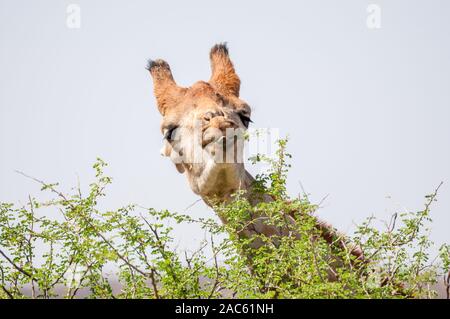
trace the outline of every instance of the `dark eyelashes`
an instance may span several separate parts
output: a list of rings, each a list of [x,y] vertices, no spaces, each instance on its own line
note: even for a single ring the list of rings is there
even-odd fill
[[[239,113],[239,116],[241,121],[246,128],[248,128],[249,124],[253,122],[249,116],[248,118],[248,116],[241,113]]]
[[[175,126],[170,126],[165,133],[163,138],[168,141],[170,142],[173,141],[175,134],[175,130],[179,127]]]

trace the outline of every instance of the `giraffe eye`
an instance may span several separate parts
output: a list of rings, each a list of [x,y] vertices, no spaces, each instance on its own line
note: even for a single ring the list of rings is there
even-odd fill
[[[253,122],[247,115],[240,113],[239,112],[239,116],[241,121],[246,128],[250,127],[249,126],[249,123],[253,123]]]
[[[170,142],[173,141],[176,132],[175,132],[178,127],[176,126],[170,126],[164,134],[164,139]]]

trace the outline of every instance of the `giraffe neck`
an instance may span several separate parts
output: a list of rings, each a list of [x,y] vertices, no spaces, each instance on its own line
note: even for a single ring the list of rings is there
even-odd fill
[[[282,236],[294,236],[298,237],[300,235],[292,233],[292,228],[288,227],[279,227],[266,223],[267,217],[262,214],[257,216],[253,214],[254,223],[248,223],[245,229],[243,229],[239,235],[248,238],[252,237],[255,235],[263,235],[266,237],[272,237],[273,235]],[[265,203],[272,202],[273,198],[267,194],[256,193],[252,187],[255,181],[252,175],[245,170],[241,177],[239,190],[244,191],[243,194],[252,206],[256,206],[260,203]],[[314,217],[316,226],[315,227],[320,231],[321,237],[327,241],[330,245],[336,238],[336,237],[345,238],[345,236],[337,231],[333,226],[317,217]],[[349,249],[350,253],[360,259],[364,259],[362,250],[358,246],[352,245],[349,248],[343,239],[338,241],[338,245],[343,249]],[[224,194],[218,202],[225,203],[231,202],[233,198],[233,191],[228,194]],[[296,222],[292,215],[287,212],[279,212],[284,214],[287,223],[291,224],[295,224]],[[217,207],[212,203],[217,202],[206,197],[202,197],[205,203],[213,209]],[[253,242],[252,247],[255,248],[260,248],[264,243],[258,239]],[[227,224],[227,220],[226,216],[222,216],[220,211],[216,210],[217,214],[224,224]]]
[[[269,202],[273,200],[269,195],[265,194],[257,194],[252,187],[255,181],[254,177],[250,173],[244,169],[243,173],[237,182],[238,187],[231,188],[225,192],[219,195],[215,194],[211,196],[201,196],[203,200],[207,205],[213,209],[215,209],[216,204],[226,204],[230,203],[233,199],[233,195],[238,191],[242,191],[242,196],[245,197],[252,206],[255,206],[262,202]]]
[[[243,195],[252,206],[256,206],[260,203],[265,203],[273,201],[273,198],[267,194],[256,193],[252,187],[255,181],[252,175],[245,170],[240,181],[238,189],[226,194],[222,194],[219,200],[206,197],[201,197],[207,205],[213,209],[217,208],[216,207],[215,203],[223,204],[230,203],[233,199],[233,194],[238,190],[243,191]],[[288,236],[289,230],[266,223],[267,217],[263,215],[257,215],[253,214],[253,222],[248,224],[245,229],[243,229],[239,235],[246,238],[252,237],[255,235],[265,235],[266,237],[270,237],[274,235],[283,236]],[[262,241],[257,239],[253,242],[252,247],[257,249],[263,245]],[[223,216],[220,211],[215,210],[217,214],[224,224],[227,224],[227,220],[226,216]],[[294,222],[292,218],[293,217],[287,216],[290,222]]]

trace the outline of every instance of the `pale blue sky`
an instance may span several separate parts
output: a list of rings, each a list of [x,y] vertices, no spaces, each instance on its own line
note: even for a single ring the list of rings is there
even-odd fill
[[[150,77],[144,68],[147,58],[164,58],[170,63],[177,82],[186,86],[198,80],[209,78],[208,49],[217,42],[228,41],[232,58],[242,81],[241,95],[253,108],[255,127],[273,127],[290,136],[290,151],[295,157],[288,188],[293,195],[301,192],[300,181],[316,202],[329,194],[319,215],[344,231],[352,230],[352,224],[372,214],[384,219],[400,208],[422,209],[423,196],[433,191],[440,181],[445,181],[432,215],[435,221],[432,236],[437,243],[449,241],[450,211],[450,2],[444,0],[390,1],[335,0],[285,1],[105,1],[0,0],[0,201],[19,201],[31,194],[38,194],[39,186],[13,172],[18,169],[48,181],[59,181],[68,188],[76,184],[78,175],[82,184],[87,184],[92,176],[90,166],[98,155],[110,164],[108,171],[115,179],[104,205],[114,208],[130,202],[157,208],[165,208],[181,212],[198,199],[189,189],[184,176],[178,174],[170,161],[160,156],[161,138],[159,130],[160,116],[156,109]],[[75,2],[81,7],[81,29],[68,29],[66,25],[66,6]],[[381,29],[371,30],[366,27],[367,7],[370,2],[381,6]],[[202,236],[194,228],[177,229],[179,241],[186,245],[196,245]],[[197,217],[214,215],[203,203],[198,203],[187,211]]]

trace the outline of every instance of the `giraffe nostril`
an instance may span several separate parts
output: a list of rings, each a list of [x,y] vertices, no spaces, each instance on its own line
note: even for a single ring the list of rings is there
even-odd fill
[[[214,116],[213,112],[208,112],[203,115],[203,119],[207,121],[210,121]]]
[[[210,121],[212,118],[222,116],[223,118],[224,114],[222,111],[208,111],[210,112],[206,112],[203,116],[203,119],[206,121]]]

